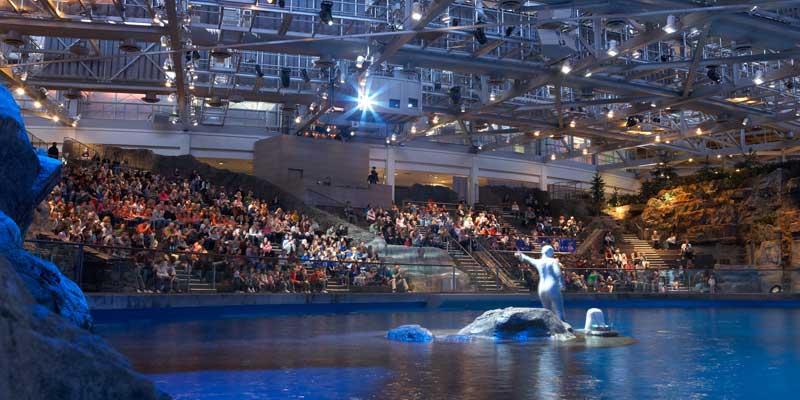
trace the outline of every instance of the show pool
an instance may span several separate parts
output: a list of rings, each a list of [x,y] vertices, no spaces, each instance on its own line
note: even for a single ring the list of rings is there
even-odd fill
[[[301,314],[256,313],[252,310],[228,310],[211,317],[201,313],[165,318],[156,311],[137,313],[132,319],[98,315],[98,333],[131,359],[136,369],[150,376],[161,389],[177,399],[628,399],[791,399],[800,392],[800,309],[739,306],[622,307],[604,305],[606,317],[622,334],[635,337],[639,342],[628,347],[580,349],[561,347],[549,342],[503,343],[486,342],[414,344],[386,341],[386,330],[404,324],[420,324],[433,330],[452,330],[466,325],[483,311],[478,309],[442,310],[397,309],[339,312],[306,310]],[[567,319],[580,327],[587,306],[567,305]]]

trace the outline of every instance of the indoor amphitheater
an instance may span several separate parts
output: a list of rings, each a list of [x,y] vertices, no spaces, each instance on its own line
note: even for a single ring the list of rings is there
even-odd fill
[[[793,398],[800,386],[800,169],[800,0],[0,0],[0,372],[0,399],[135,400],[324,399],[740,399]]]

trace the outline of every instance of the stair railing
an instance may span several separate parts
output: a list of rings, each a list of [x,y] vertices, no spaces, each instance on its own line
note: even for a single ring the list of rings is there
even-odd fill
[[[485,268],[495,276],[497,286],[502,288],[501,280],[498,271],[498,267],[492,267],[486,266],[475,258],[471,251],[468,251],[460,242],[450,235],[449,231],[446,236],[448,243],[448,249],[453,248],[460,251],[472,260],[475,264]]]
[[[499,260],[503,257],[496,257],[493,251],[484,246],[481,239],[475,241],[479,251],[483,252],[486,256],[496,267],[496,274],[501,283],[508,288],[514,288],[516,285],[514,280],[509,272],[510,266],[505,262]]]

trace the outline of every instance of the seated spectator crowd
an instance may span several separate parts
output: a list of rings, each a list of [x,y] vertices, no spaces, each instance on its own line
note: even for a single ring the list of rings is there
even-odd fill
[[[135,263],[137,292],[174,292],[183,289],[176,277],[180,270],[209,282],[213,279],[222,286],[243,292],[324,292],[329,277],[351,285],[379,283],[387,287],[400,283],[404,290],[408,289],[406,280],[398,278],[399,268],[393,269],[381,265],[377,254],[363,242],[357,243],[349,237],[345,225],[332,226],[325,230],[313,219],[296,210],[286,210],[280,207],[276,198],[270,203],[242,190],[230,191],[210,183],[195,172],[188,178],[180,177],[178,171],[171,177],[134,169],[123,168],[104,159],[64,165],[62,182],[55,187],[48,200],[50,229],[60,240],[96,246],[98,252],[107,256],[131,259]]]
[[[388,209],[368,207],[365,212],[371,232],[382,235],[387,244],[423,247],[421,246],[444,247],[449,236],[464,244],[470,243],[470,239],[484,239],[491,248],[498,250],[529,251],[534,248],[534,243],[553,245],[556,251],[575,251],[575,238],[582,230],[582,225],[574,217],[566,218],[562,215],[556,223],[551,216],[532,216],[527,225],[530,229],[530,234],[521,233],[512,226],[502,224],[496,214],[490,211],[481,211],[466,207],[462,202],[452,211],[443,206],[430,201],[424,204],[407,203],[403,208],[393,205]]]

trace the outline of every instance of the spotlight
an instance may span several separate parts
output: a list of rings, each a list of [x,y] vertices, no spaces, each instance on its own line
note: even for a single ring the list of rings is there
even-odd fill
[[[570,129],[571,128],[575,128],[576,126],[576,122],[575,120],[571,120],[569,124]]]
[[[478,27],[473,33],[474,36],[476,40],[479,44],[484,45],[488,42],[488,40],[485,34],[484,28],[482,27]],[[485,22],[480,19],[477,21],[477,25],[481,25],[485,23]]]
[[[657,143],[661,142],[661,138],[660,135],[656,135],[654,139],[656,143]]]
[[[16,94],[20,95],[24,95],[25,94],[25,90],[24,87],[20,86],[15,89]]]
[[[556,160],[556,154],[555,153],[551,154],[551,155],[550,159],[554,161]]]
[[[302,120],[300,115],[297,115],[296,117],[295,115],[294,122],[297,124],[299,124]]]
[[[619,50],[617,46],[617,41],[615,40],[610,40],[609,42],[609,46],[607,52],[607,54],[611,57],[615,57],[619,54]]]
[[[41,108],[42,106],[41,102],[37,100],[33,102],[33,107],[37,109]]]
[[[748,125],[750,121],[749,117],[745,117],[742,122],[743,127]]]
[[[713,65],[709,65],[708,67],[707,65],[707,77],[712,81],[715,83],[719,83],[721,81],[721,77],[717,71],[717,67]]]
[[[366,110],[370,110],[372,107],[372,100],[370,96],[364,93],[360,92],[358,96],[357,105],[358,109],[362,110],[362,111]]]
[[[365,58],[363,55],[359,55],[356,60],[356,61],[355,65],[357,69],[362,69],[364,64]]]
[[[588,77],[587,78],[591,77],[593,73],[589,70],[584,73],[584,77]]]
[[[164,47],[168,47],[169,45],[169,38],[165,35],[163,36],[161,36],[160,41],[161,46]]]
[[[59,117],[56,115],[55,114],[52,118],[53,121],[55,122],[59,122]]]
[[[632,53],[632,58],[635,59],[640,59],[642,55],[642,50],[640,49],[641,50],[637,50]]]
[[[283,88],[287,88],[290,86],[291,78],[290,73],[291,75],[291,69],[285,67],[280,69],[280,78],[281,84]]]
[[[703,133],[702,129],[699,126],[696,130],[696,134],[698,135],[702,135]]]
[[[439,119],[438,115],[434,115],[433,119],[432,120],[433,124],[437,124],[439,123]]]
[[[333,25],[333,17],[332,12],[333,2],[329,0],[323,0],[320,6],[319,17],[321,22],[328,25]]]
[[[669,15],[667,18],[667,23],[663,28],[663,29],[666,33],[671,34],[675,33],[677,31],[676,22],[676,17],[673,15]]]
[[[535,130],[537,131],[534,131],[534,135],[535,137],[539,137],[541,133],[539,130]]]
[[[451,21],[450,15],[448,11],[446,11],[442,14],[441,18],[441,22],[446,25],[449,25]]]
[[[561,73],[565,74],[565,75],[570,73],[572,69],[572,68],[568,60],[565,60],[562,64],[560,68]]]
[[[396,134],[393,133],[391,136],[391,141],[393,142],[397,140],[397,138]]]
[[[760,71],[757,71],[753,80],[753,83],[756,85],[760,85],[764,83],[764,77],[763,72],[759,70]]]
[[[583,156],[584,155],[588,155],[588,149],[584,148],[582,151]]]
[[[607,118],[609,119],[613,119],[614,117],[614,110],[612,109],[607,112]]]
[[[452,104],[457,105],[461,102],[461,87],[459,86],[454,86],[449,89],[449,94]]]
[[[422,5],[419,1],[415,1],[412,5],[412,7],[411,18],[415,21],[420,21],[422,18]]]

